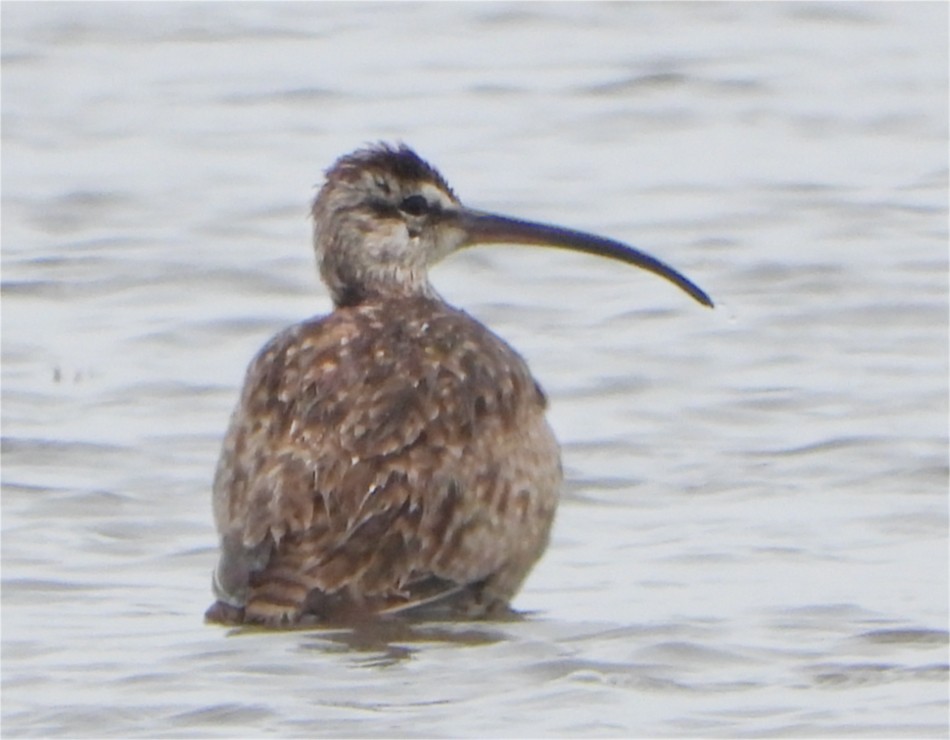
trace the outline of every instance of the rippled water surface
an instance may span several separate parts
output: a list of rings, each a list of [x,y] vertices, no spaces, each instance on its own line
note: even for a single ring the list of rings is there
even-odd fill
[[[947,5],[943,4],[58,4],[2,3],[2,717],[5,736],[948,735],[947,397]],[[220,441],[249,357],[276,330],[330,306],[313,268],[306,212],[322,171],[337,155],[379,138],[405,140],[436,163],[469,205],[600,232],[637,244],[684,270],[719,301],[709,312],[651,275],[580,255],[526,248],[479,248],[449,259],[432,276],[443,295],[491,326],[522,351],[552,398],[551,418],[564,447],[567,484],[551,547],[515,603],[525,618],[499,623],[384,625],[372,630],[233,633],[201,623],[216,551],[208,491]]]

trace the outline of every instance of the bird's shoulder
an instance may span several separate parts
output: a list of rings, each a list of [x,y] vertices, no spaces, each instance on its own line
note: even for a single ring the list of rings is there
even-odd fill
[[[492,409],[504,417],[514,399],[545,404],[539,388],[527,389],[524,384],[536,385],[523,358],[501,338],[467,314],[435,300],[413,299],[339,309],[328,315],[302,322],[279,333],[262,348],[247,370],[241,404],[275,424],[282,422],[316,426],[329,425],[340,431],[341,422],[371,421],[379,412],[393,413],[409,399],[429,399],[433,410],[441,407],[448,389],[474,398],[497,395],[502,408]]]

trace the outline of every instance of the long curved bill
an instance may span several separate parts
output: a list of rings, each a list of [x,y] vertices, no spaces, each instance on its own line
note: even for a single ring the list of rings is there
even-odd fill
[[[608,238],[556,226],[522,220],[465,208],[453,212],[455,224],[465,235],[461,247],[483,244],[503,243],[557,247],[614,259],[645,269],[675,284],[704,306],[713,307],[714,303],[707,293],[679,272],[654,257],[630,246]]]

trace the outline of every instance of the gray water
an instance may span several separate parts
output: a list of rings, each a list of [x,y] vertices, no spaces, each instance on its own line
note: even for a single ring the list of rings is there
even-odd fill
[[[948,736],[948,480],[947,23],[946,4],[239,4],[22,4],[2,3],[2,729],[6,736]],[[652,275],[584,256],[529,248],[485,247],[454,256],[434,270],[436,288],[520,348],[548,392],[568,481],[550,549],[515,602],[526,618],[515,622],[399,625],[364,631],[233,632],[201,623],[216,551],[208,491],[220,441],[250,356],[278,329],[330,308],[310,255],[307,207],[323,170],[341,153],[377,139],[404,140],[438,165],[468,205],[608,234],[638,245],[683,270],[718,300],[710,312]]]

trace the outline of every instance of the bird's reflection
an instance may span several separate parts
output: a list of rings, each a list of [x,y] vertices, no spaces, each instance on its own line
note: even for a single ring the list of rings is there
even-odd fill
[[[298,650],[329,654],[351,654],[357,664],[366,667],[385,667],[408,661],[423,649],[436,646],[476,647],[497,644],[513,638],[504,626],[522,622],[530,618],[532,614],[513,611],[491,620],[475,621],[464,618],[454,618],[437,614],[376,616],[344,625],[331,624],[289,627],[280,631],[253,626],[240,626],[229,631],[229,636],[264,634],[274,636],[284,633],[299,633]]]

